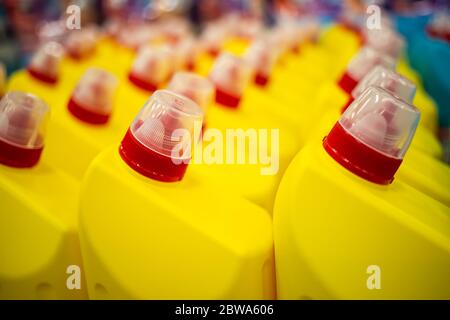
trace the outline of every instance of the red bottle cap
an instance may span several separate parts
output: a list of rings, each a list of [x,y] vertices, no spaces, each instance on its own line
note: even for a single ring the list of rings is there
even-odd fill
[[[346,106],[344,106],[343,111],[359,96],[368,88],[371,86],[377,86],[382,88],[389,92],[393,95],[411,104],[414,98],[416,91],[416,87],[414,83],[392,70],[381,65],[378,65],[371,70],[359,83],[352,92],[352,94]]]
[[[69,102],[68,107],[69,111],[77,118],[85,122],[93,124],[103,124],[107,122],[112,112],[114,97],[118,84],[118,79],[113,75],[108,72],[98,68],[89,68],[79,82]]]
[[[29,74],[38,80],[50,84],[54,84],[58,81],[59,71],[60,62],[64,51],[61,45],[55,42],[49,42],[40,47],[31,60],[27,68]]]
[[[234,108],[238,107],[242,96],[251,76],[251,69],[244,59],[228,53],[223,53],[217,59],[212,69],[209,77],[216,89],[216,102],[224,106]]]
[[[122,158],[131,168],[147,177],[164,182],[173,182],[181,180],[184,175],[191,157],[191,151],[193,144],[198,142],[201,132],[203,114],[199,106],[190,99],[167,90],[159,90],[154,93],[133,122],[122,141],[119,151]]]
[[[379,184],[388,184],[392,182],[413,137],[421,114],[416,108],[379,87],[370,87],[352,103],[339,120],[323,142],[324,149],[339,163],[350,171],[367,180]]]
[[[355,57],[354,56],[348,65],[347,69],[341,78],[338,83],[339,85],[346,93],[351,94],[352,90],[355,88],[358,83],[374,66],[379,65],[383,65],[388,68],[395,69],[395,61],[390,57],[382,54],[369,47],[363,47]]]
[[[154,47],[146,46],[140,49],[129,74],[129,80],[135,85],[140,88],[150,92],[154,91],[166,81],[167,81],[172,71],[170,64],[170,55],[165,47]]]
[[[13,91],[6,94],[0,102],[0,163],[12,167],[23,168],[35,166],[40,158],[44,143],[45,128],[49,113],[49,109],[46,103],[37,97],[33,95],[17,91]]]

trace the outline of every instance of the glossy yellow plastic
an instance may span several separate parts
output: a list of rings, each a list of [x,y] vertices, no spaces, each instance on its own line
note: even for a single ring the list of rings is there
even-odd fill
[[[413,104],[421,111],[421,125],[429,129],[432,134],[436,135],[438,131],[438,119],[437,108],[432,98],[428,95],[423,87],[420,77],[415,71],[413,71],[406,61],[405,59],[400,59],[397,65],[397,72],[398,72],[415,83],[417,88],[416,93]]]
[[[41,160],[39,164],[29,169],[18,169],[0,165],[0,200],[1,204],[0,219],[0,299],[86,299],[87,295],[78,236],[78,207],[79,185],[74,179]],[[66,272],[71,265],[79,266],[81,272],[74,275],[81,275],[80,282],[81,286],[80,290],[67,285],[68,279],[70,285],[74,284],[69,278],[73,271]]]
[[[114,147],[100,154],[88,171],[82,188],[80,225],[83,257],[86,269],[89,297],[95,299],[269,299],[275,298],[272,226],[268,213],[252,203],[211,186],[191,172],[189,167],[183,180],[175,183],[164,183],[144,177],[132,170],[119,156],[118,148]]]
[[[450,267],[450,213],[449,208],[398,180],[387,186],[376,185],[360,178],[344,168],[328,155],[322,146],[319,139],[299,152],[287,170],[277,194],[274,213],[274,233],[278,298],[289,299],[449,299]]]
[[[231,37],[225,41],[222,47],[223,51],[229,52],[235,55],[241,56],[244,55],[248,47],[249,47],[250,41],[247,39],[242,38],[238,37]]]

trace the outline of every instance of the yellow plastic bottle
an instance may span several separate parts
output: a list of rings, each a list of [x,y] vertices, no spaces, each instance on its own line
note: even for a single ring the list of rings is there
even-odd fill
[[[78,234],[78,202],[79,186],[76,181],[40,158],[44,145],[44,131],[49,112],[48,106],[34,95],[14,91],[7,94],[0,102],[0,256],[0,299],[82,299],[87,298]]]
[[[83,259],[85,263],[89,295],[94,299],[274,299],[273,243],[270,217],[264,210],[245,200],[215,188],[187,169],[190,149],[188,141],[196,142],[200,136],[202,113],[200,108],[192,101],[169,91],[156,91],[130,127],[120,146],[106,150],[94,161],[87,174],[82,187],[80,217]],[[177,128],[182,131],[183,140],[175,139],[174,132]]]
[[[439,161],[427,154],[426,151],[432,149],[433,145],[435,149],[440,150],[439,142],[432,135],[428,130],[419,125],[410,146],[410,151],[397,175],[399,179],[410,184],[414,187],[449,206],[449,196],[447,191],[449,183],[445,177],[448,177],[449,169]],[[331,129],[345,109],[370,86],[378,86],[409,103],[412,103],[416,90],[415,84],[393,71],[383,66],[379,65],[374,68],[363,78],[352,92],[352,96],[346,103],[341,105],[340,110],[335,104],[320,122],[317,132],[314,133],[313,139],[322,139]]]
[[[274,213],[274,233],[278,299],[449,299],[450,237],[450,216],[449,208],[393,177],[400,164],[418,123],[419,110],[392,96],[382,89],[371,87],[350,106],[323,142],[317,139],[300,151],[287,170],[278,190]]]

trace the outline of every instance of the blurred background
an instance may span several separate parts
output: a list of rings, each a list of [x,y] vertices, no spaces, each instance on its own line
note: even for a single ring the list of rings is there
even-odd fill
[[[410,0],[374,1],[349,0],[345,1],[327,0],[153,0],[79,0],[75,1],[45,0],[0,0],[0,61],[6,66],[7,74],[24,67],[35,49],[44,41],[63,39],[67,30],[65,23],[68,15],[66,11],[69,6],[75,4],[81,8],[81,26],[95,24],[103,27],[111,33],[116,34],[125,28],[138,24],[182,16],[188,18],[194,30],[198,33],[204,25],[225,15],[232,13],[259,19],[266,25],[272,25],[281,19],[297,19],[309,14],[320,18],[322,25],[342,18],[343,9],[351,7],[352,11],[364,13],[366,6],[373,3],[382,7],[389,13],[397,28],[407,41],[407,57],[411,66],[420,74],[424,87],[439,106],[440,138],[445,146],[447,163],[449,158],[450,84],[448,77],[450,70],[449,25],[449,0],[414,1]]]

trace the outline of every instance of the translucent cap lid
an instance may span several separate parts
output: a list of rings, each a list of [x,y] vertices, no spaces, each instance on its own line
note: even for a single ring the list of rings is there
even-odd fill
[[[221,90],[229,94],[240,97],[244,91],[252,74],[251,68],[244,59],[245,58],[238,57],[229,53],[224,53],[219,56],[214,64],[210,73],[210,78],[214,85]]]
[[[171,64],[170,58],[171,54],[168,51],[167,47],[156,47],[146,46],[140,49],[132,67],[131,73],[136,77],[143,81],[149,82],[157,85],[162,83],[167,80],[169,76],[172,69],[170,64]]]
[[[47,77],[48,78],[56,79],[58,77],[59,71],[60,62],[64,52],[63,47],[59,43],[55,42],[47,42],[39,48],[32,58],[28,67],[30,69],[39,74]]]
[[[404,157],[413,137],[420,118],[420,113],[418,109],[404,101],[392,95],[387,91],[379,87],[371,86],[364,91],[349,107],[340,118],[339,122],[344,129],[356,139],[373,149],[389,157],[400,159]]]
[[[396,64],[395,60],[389,56],[383,54],[371,48],[366,46],[361,49],[356,56],[353,57],[349,64],[347,68],[347,72],[354,80],[359,81],[376,65],[382,65],[390,69],[394,69]]]
[[[95,49],[98,37],[98,33],[96,29],[92,27],[87,28],[70,32],[66,41],[65,44],[66,51],[73,57],[77,58],[81,58],[91,53]]]
[[[394,30],[389,28],[383,28],[381,29],[369,30],[365,35],[367,45],[373,48],[378,51],[390,56],[395,59],[399,58],[403,51],[405,46],[405,41],[401,35]]]
[[[189,98],[198,104],[203,111],[205,115],[208,107],[212,100],[214,92],[214,88],[211,82],[206,78],[200,76],[194,73],[188,72],[176,72],[172,78],[168,86],[169,90],[182,95]]]
[[[149,149],[164,156],[174,159],[190,159],[192,145],[197,142],[202,131],[197,129],[202,127],[203,113],[200,107],[193,101],[183,96],[167,90],[157,90],[151,97],[142,109],[130,127],[131,132],[140,143]]]
[[[21,148],[34,149],[42,148],[44,143],[44,139],[46,124],[49,114],[49,108],[45,102],[32,94],[17,91],[13,91],[6,94],[0,101],[0,139],[10,144],[17,146]]]
[[[356,98],[362,94],[368,87],[373,86],[377,86],[382,88],[394,95],[400,98],[409,103],[412,103],[416,91],[416,87],[414,83],[392,70],[385,67],[381,65],[378,65],[371,70],[358,84],[352,92],[352,97]]]
[[[268,76],[270,75],[275,64],[278,56],[277,50],[270,48],[271,41],[266,37],[260,37],[255,40],[247,50],[245,55],[245,59],[255,72]]]
[[[110,73],[102,69],[93,67],[95,68],[89,68],[84,74],[78,83],[72,97],[79,106],[92,112],[100,114],[110,114],[112,110],[114,97],[118,84],[118,79]]]

